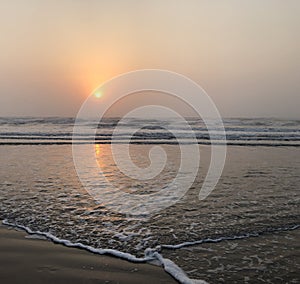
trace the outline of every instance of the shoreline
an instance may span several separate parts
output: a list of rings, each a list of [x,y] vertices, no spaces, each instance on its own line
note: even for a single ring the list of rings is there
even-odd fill
[[[0,225],[0,283],[7,283],[80,283],[179,283],[161,267],[143,263],[134,263],[111,256],[94,254],[82,249],[68,247],[45,240],[30,238],[27,233],[4,225]]]

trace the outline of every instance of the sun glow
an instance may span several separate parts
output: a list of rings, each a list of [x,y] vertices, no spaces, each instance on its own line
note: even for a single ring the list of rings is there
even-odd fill
[[[99,92],[97,92],[93,95],[98,99],[102,97],[102,94]]]

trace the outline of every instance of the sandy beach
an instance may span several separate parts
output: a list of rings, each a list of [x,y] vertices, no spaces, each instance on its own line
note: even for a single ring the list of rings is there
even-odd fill
[[[69,248],[44,240],[30,239],[26,233],[2,226],[0,226],[0,283],[177,283],[172,277],[165,272],[162,268],[147,264],[136,264],[108,256],[96,255],[79,249]]]

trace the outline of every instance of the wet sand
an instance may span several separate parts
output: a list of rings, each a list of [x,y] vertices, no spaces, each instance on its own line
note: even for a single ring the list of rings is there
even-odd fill
[[[0,226],[0,283],[81,283],[178,283],[160,267],[147,264],[135,264],[116,258],[108,256],[96,255],[79,249],[71,248],[56,244],[49,241],[26,238],[26,233]]]

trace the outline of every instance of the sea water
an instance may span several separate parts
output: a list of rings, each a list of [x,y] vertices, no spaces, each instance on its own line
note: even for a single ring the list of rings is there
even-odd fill
[[[201,159],[198,175],[189,191],[175,204],[151,216],[133,216],[111,211],[108,206],[93,199],[81,184],[75,171],[72,153],[72,143],[84,151],[93,146],[98,163],[112,187],[134,194],[148,194],[160,190],[174,178],[180,164],[180,147],[190,147],[192,134],[179,124],[172,122],[172,130],[168,127],[170,119],[153,120],[129,119],[121,126],[124,131],[112,140],[112,133],[118,122],[118,118],[109,118],[102,121],[82,121],[86,131],[72,138],[74,118],[0,118],[0,217],[7,224],[22,227],[30,233],[37,233],[58,242],[87,249],[93,252],[111,254],[136,262],[150,262],[164,265],[166,270],[179,280],[187,283],[199,278],[210,283],[255,283],[260,282],[275,283],[288,282],[297,284],[300,280],[299,240],[300,212],[299,208],[300,162],[300,121],[268,119],[224,119],[227,139],[227,157],[224,171],[214,191],[204,201],[199,201],[198,195],[210,162],[210,143],[222,145],[224,141],[218,139],[218,126],[215,130],[214,140],[210,141],[206,128],[201,120],[190,118],[188,121],[197,138]],[[164,169],[157,177],[143,182],[131,179],[120,172],[114,161],[111,149],[111,142],[121,145],[130,142],[130,154],[133,161],[141,168],[149,166],[149,152],[154,144],[163,148],[168,158]],[[144,126],[133,137],[129,137],[130,129],[140,125]],[[95,128],[97,132],[95,140],[92,134]]]

